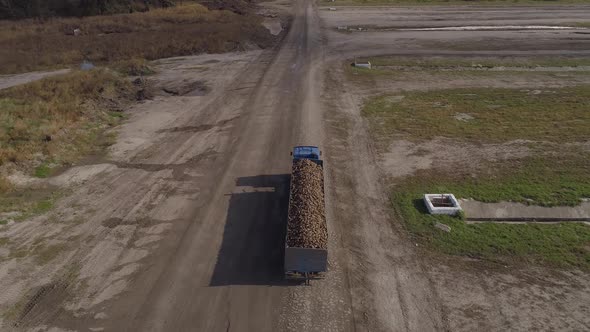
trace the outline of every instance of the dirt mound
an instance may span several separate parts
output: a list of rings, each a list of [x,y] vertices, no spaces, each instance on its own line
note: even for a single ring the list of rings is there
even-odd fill
[[[287,245],[290,247],[298,247],[327,249],[327,228],[325,216],[322,167],[311,161],[306,159],[302,159],[294,162],[292,172],[291,193],[287,237]]]

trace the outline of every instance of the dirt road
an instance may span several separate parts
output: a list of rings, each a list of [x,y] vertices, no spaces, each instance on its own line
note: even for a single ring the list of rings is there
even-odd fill
[[[278,49],[240,55],[202,56],[197,60],[169,59],[159,63],[158,85],[198,85],[194,76],[208,83],[210,92],[175,96],[162,96],[130,110],[131,118],[119,130],[119,139],[112,148],[108,160],[94,160],[58,176],[75,193],[61,200],[53,213],[11,228],[8,234],[15,243],[21,239],[29,248],[41,240],[60,244],[62,259],[41,268],[14,261],[3,267],[2,273],[12,286],[1,302],[12,315],[13,326],[23,329],[46,327],[80,330],[89,328],[122,331],[220,331],[266,331],[289,330],[345,331],[366,328],[388,330],[402,326],[424,330],[437,326],[441,321],[432,315],[421,316],[426,290],[409,284],[421,278],[407,279],[412,273],[389,274],[394,265],[377,235],[391,233],[386,214],[379,208],[378,223],[372,224],[361,234],[349,235],[350,216],[343,219],[328,196],[330,274],[313,288],[287,283],[282,279],[282,262],[290,165],[289,150],[296,144],[326,145],[321,99],[326,42],[312,0],[293,3],[293,20],[289,32]],[[329,195],[338,188],[329,174],[326,180]],[[371,197],[358,200],[368,210]],[[408,293],[405,304],[399,302],[400,293]],[[352,241],[364,248],[348,248]],[[27,273],[32,274],[25,282],[18,282]],[[379,316],[375,317],[375,305],[379,305]],[[352,271],[348,269],[352,261],[357,267]]]
[[[302,0],[292,4],[293,20],[288,34],[276,49],[238,54],[212,55],[161,60],[158,66],[161,72],[154,78],[161,87],[182,85],[200,88],[182,96],[164,94],[129,111],[131,117],[118,130],[119,137],[107,158],[93,159],[52,179],[73,192],[60,200],[53,212],[15,225],[1,232],[15,243],[13,249],[34,248],[40,240],[60,248],[57,258],[39,267],[33,259],[8,257],[0,262],[0,275],[5,291],[0,297],[0,308],[9,314],[0,323],[7,329],[46,329],[109,331],[387,331],[410,330],[424,331],[448,329],[447,317],[436,288],[400,224],[391,223],[380,170],[365,125],[360,116],[358,100],[345,92],[340,71],[330,71],[351,56],[408,51],[410,40],[403,37],[398,45],[376,32],[366,36],[337,33],[328,12],[314,7],[312,0]],[[298,144],[321,145],[327,157],[326,190],[330,270],[325,280],[313,282],[311,287],[284,282],[281,274],[290,168],[289,149]],[[457,36],[481,37],[492,32],[471,34],[459,31]],[[431,32],[410,32],[430,41]],[[439,36],[456,36],[449,31]]]
[[[309,64],[317,62],[320,55],[319,38],[311,33],[318,32],[317,17],[312,14],[311,2],[300,2],[295,7],[295,17],[290,32],[279,49],[262,55],[259,61],[267,57],[270,63],[247,68],[238,78],[234,90],[246,89],[238,100],[245,100],[243,104],[235,103],[240,115],[230,132],[231,139],[223,151],[217,151],[215,158],[195,183],[203,192],[193,204],[199,208],[193,210],[185,225],[165,243],[171,244],[169,250],[162,250],[150,264],[155,267],[143,275],[128,292],[129,296],[110,305],[106,315],[113,318],[111,328],[125,327],[129,331],[166,330],[237,330],[267,331],[283,329],[291,320],[290,309],[283,310],[291,295],[289,288],[281,279],[282,250],[290,164],[288,152],[294,144],[321,142],[321,119],[315,105],[307,103],[313,85],[309,85],[313,71]],[[318,327],[338,323],[333,328],[339,330],[350,325],[344,313],[348,310],[345,293],[333,287],[334,293],[323,291],[328,300],[304,298],[300,323]],[[230,109],[229,104],[211,108],[214,117]],[[220,96],[220,102],[227,102],[227,96]],[[343,306],[333,306],[334,300]]]
[[[63,260],[46,267],[24,283],[17,283],[18,277],[35,268],[12,265],[3,270],[15,283],[5,301],[20,309],[13,317],[16,327],[24,329],[47,326],[78,330],[90,328],[121,331],[178,331],[185,330],[208,331],[231,330],[273,331],[286,329],[351,330],[353,326],[346,278],[332,256],[334,271],[321,287],[306,288],[284,282],[282,276],[282,257],[290,165],[289,152],[294,144],[322,144],[322,117],[318,103],[321,78],[315,67],[321,64],[323,52],[318,18],[310,0],[294,4],[294,18],[290,31],[279,48],[243,56],[209,56],[197,63],[187,64],[185,59],[163,60],[158,78],[164,86],[169,79],[191,84],[188,72],[207,81],[211,92],[205,96],[162,97],[131,110],[131,119],[119,129],[119,140],[111,149],[110,158],[71,170],[64,178],[88,182],[75,188],[75,194],[59,202],[53,219],[60,220],[61,232],[44,230],[38,225],[24,223],[10,230],[12,239],[41,237],[54,242],[71,243],[73,234],[80,236],[80,245],[69,249]],[[72,214],[78,214],[73,224]]]

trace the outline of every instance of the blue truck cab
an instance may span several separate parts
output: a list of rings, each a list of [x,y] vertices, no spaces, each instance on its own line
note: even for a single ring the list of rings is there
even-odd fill
[[[316,146],[295,146],[291,154],[293,156],[293,160],[304,159],[308,159],[312,161],[321,166],[323,166],[323,162],[321,159],[321,153],[320,149]]]

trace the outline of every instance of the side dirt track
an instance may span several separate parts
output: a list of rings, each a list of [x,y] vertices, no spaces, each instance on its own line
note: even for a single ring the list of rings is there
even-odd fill
[[[103,329],[109,331],[424,331],[492,329],[586,329],[590,324],[578,306],[588,293],[587,277],[581,272],[524,270],[511,273],[501,268],[483,275],[477,262],[430,258],[417,248],[398,219],[391,220],[379,157],[360,113],[363,93],[347,83],[342,62],[357,56],[400,53],[465,53],[460,50],[439,50],[430,32],[387,35],[380,33],[346,35],[336,31],[333,18],[340,13],[317,9],[311,0],[292,3],[293,22],[281,45],[271,50],[159,60],[155,86],[206,85],[199,93],[175,96],[164,94],[130,109],[130,118],[117,129],[118,139],[106,159],[90,160],[50,180],[72,192],[56,202],[56,208],[47,213],[0,229],[0,289],[1,330],[72,330]],[[319,144],[326,152],[326,212],[328,231],[329,270],[325,280],[313,281],[311,288],[285,282],[282,277],[282,261],[289,188],[290,148],[303,144]],[[529,32],[501,34],[512,45],[543,36],[542,50],[534,53],[589,54],[588,50],[569,52],[564,36],[583,46],[588,43],[577,34]],[[479,43],[497,32],[457,33],[444,32],[434,39]],[[520,54],[530,51],[516,47],[509,51]],[[516,7],[514,11],[527,12],[526,7]],[[553,9],[535,8],[543,14]],[[483,8],[477,15],[488,15]]]

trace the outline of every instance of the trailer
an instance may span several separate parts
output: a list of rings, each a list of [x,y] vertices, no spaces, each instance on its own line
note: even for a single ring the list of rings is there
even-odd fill
[[[304,280],[308,285],[310,279],[316,279],[323,278],[323,273],[327,271],[327,228],[325,216],[324,185],[323,161],[321,158],[321,152],[319,148],[315,146],[296,146],[291,153],[293,159],[289,201],[287,229],[285,243],[284,270],[286,279]],[[312,188],[312,189],[321,191],[321,202],[317,202],[321,207],[321,218],[317,218],[321,224],[316,226],[325,231],[325,244],[319,247],[289,246],[290,233],[289,222],[293,220],[294,206],[293,197],[296,190],[295,185],[297,182],[295,168],[296,163],[302,159],[306,159],[320,166],[321,172],[321,180],[318,184],[319,188]]]

